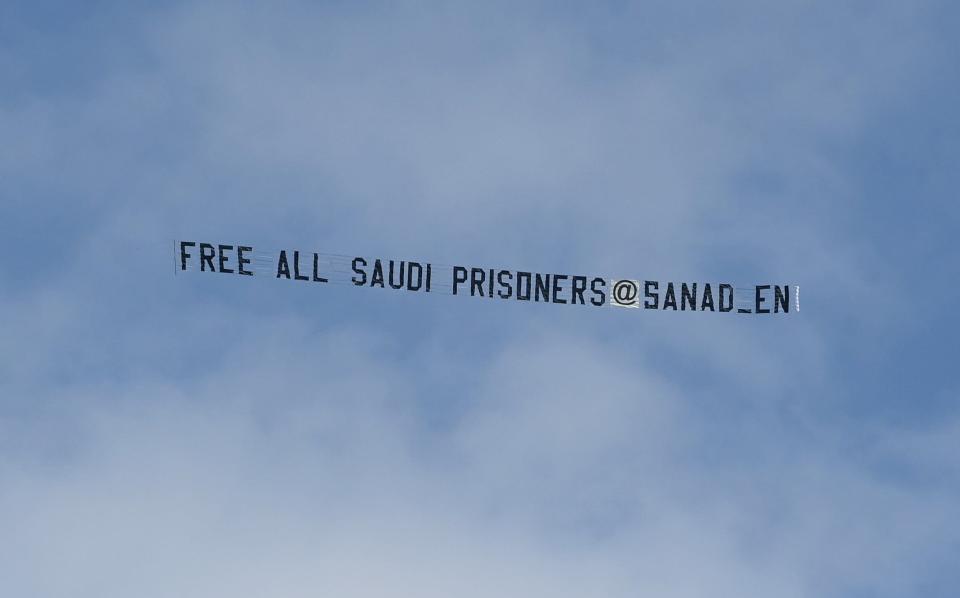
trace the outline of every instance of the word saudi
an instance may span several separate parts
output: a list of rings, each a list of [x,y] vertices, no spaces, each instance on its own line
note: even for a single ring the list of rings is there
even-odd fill
[[[799,286],[766,284],[743,287],[728,283],[668,282],[622,278],[548,273],[333,254],[284,249],[256,251],[252,246],[179,241],[175,243],[176,271],[193,271],[244,276],[259,276],[304,283],[343,285],[505,300],[600,307],[606,306],[652,310],[730,312],[745,314],[786,314],[791,312],[791,291],[794,311],[799,311]]]

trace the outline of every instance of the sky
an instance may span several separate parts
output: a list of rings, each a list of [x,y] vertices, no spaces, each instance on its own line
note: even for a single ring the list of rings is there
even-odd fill
[[[917,0],[850,2],[732,2],[456,3],[5,2],[0,8],[0,583],[11,597],[586,596],[947,597],[960,585],[960,382],[957,375],[958,205],[960,138],[957,8],[954,3]],[[803,311],[780,317],[619,310],[502,302],[173,272],[175,239],[554,272],[581,272],[664,280],[800,284]]]

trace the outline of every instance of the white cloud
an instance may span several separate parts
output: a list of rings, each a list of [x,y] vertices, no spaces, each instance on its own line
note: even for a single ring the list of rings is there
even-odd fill
[[[457,421],[433,431],[422,428],[412,413],[429,390],[408,372],[377,358],[376,342],[365,334],[345,333],[312,337],[280,324],[273,335],[255,331],[218,367],[194,383],[68,392],[72,408],[45,416],[61,434],[74,438],[72,455],[40,468],[25,455],[48,441],[36,437],[6,459],[2,472],[3,578],[16,593],[39,595],[248,595],[301,596],[331,593],[366,595],[479,596],[494,593],[573,596],[600,591],[613,597],[647,591],[670,597],[705,594],[836,595],[858,588],[887,596],[917,589],[930,547],[950,538],[950,506],[922,488],[883,480],[825,445],[816,448],[789,434],[765,457],[759,438],[746,440],[754,453],[737,462],[715,454],[702,431],[712,424],[676,386],[604,349],[563,334],[520,333],[490,365]],[[877,577],[877,570],[901,569],[898,578]]]

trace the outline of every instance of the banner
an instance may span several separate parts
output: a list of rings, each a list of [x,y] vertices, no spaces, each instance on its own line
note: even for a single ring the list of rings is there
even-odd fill
[[[405,292],[432,293],[497,300],[584,306],[667,311],[694,311],[747,314],[786,314],[799,311],[799,286],[787,284],[762,284],[742,286],[727,282],[681,282],[551,273],[350,255],[322,253],[295,249],[257,250],[248,245],[174,241],[175,272],[198,272],[246,277],[267,277],[296,283],[386,289]]]

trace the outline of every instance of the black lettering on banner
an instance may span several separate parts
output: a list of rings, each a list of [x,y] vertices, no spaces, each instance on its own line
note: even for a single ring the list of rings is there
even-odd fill
[[[214,248],[211,244],[201,243],[200,246],[200,253],[201,271],[206,271],[205,265],[209,265],[210,270],[215,272],[216,270],[213,263],[213,259],[216,253]],[[206,253],[208,249],[210,253]]]
[[[715,311],[714,301],[710,282],[704,285],[704,290],[703,297],[700,309],[703,311],[709,309],[709,311]]]
[[[535,276],[536,280],[535,295],[534,300],[538,302],[550,302],[550,275],[543,275],[537,272]]]
[[[755,288],[755,309],[757,314],[766,314],[770,313],[770,309],[761,307],[765,301],[765,297],[763,296],[761,291],[769,289],[771,285],[757,285]]]
[[[407,290],[412,291],[417,291],[421,289],[423,284],[423,270],[421,265],[417,262],[407,262]],[[414,287],[414,276],[413,271],[416,267],[416,284]]]
[[[512,282],[513,274],[508,270],[500,270],[497,275],[497,279],[498,283],[501,288],[498,292],[498,296],[503,299],[511,299],[513,292],[513,287],[510,281],[504,281],[505,276]],[[504,291],[506,288],[506,294]]]
[[[375,259],[373,273],[372,273],[370,286],[373,287],[379,285],[380,288],[385,288],[383,270],[381,260],[379,259]]]
[[[467,268],[459,266],[453,266],[453,295],[458,295],[458,284],[463,283],[467,281]]]
[[[571,281],[571,289],[572,293],[571,300],[571,304],[585,305],[583,294],[587,286],[587,280],[585,276],[572,276]]]
[[[186,250],[187,247],[193,247],[196,245],[195,242],[180,241],[180,256],[181,270],[185,271],[186,267],[187,259],[192,256]]]
[[[246,246],[237,246],[238,270],[238,274],[243,275],[252,276],[253,272],[245,269],[243,265],[251,263],[251,260],[245,258],[243,254],[248,251],[252,251],[252,247]]]
[[[224,267],[229,256],[225,253],[233,249],[233,245],[227,245],[219,244],[217,248],[219,255],[218,260],[219,268],[219,272],[224,273],[234,273],[233,269]]]
[[[604,290],[598,287],[606,287],[606,280],[600,277],[596,277],[592,279],[590,287],[592,292],[595,296],[590,299],[591,304],[598,307],[604,305],[606,300],[606,295]]]
[[[368,265],[365,259],[361,257],[355,257],[352,261],[351,265],[353,272],[361,276],[360,280],[355,275],[351,279],[354,285],[361,286],[366,285],[367,277],[365,270],[358,268],[358,265],[365,267]]]
[[[655,292],[651,292],[651,287],[654,291],[658,290],[659,285],[657,281],[648,281],[650,280],[644,282],[644,294],[645,296],[644,309],[659,309],[659,294]]]
[[[389,260],[388,281],[391,288],[399,290],[404,287],[404,273],[405,263],[401,261],[398,269],[399,271],[399,281],[394,283],[394,277],[395,265],[394,260]]]
[[[517,299],[521,301],[528,301],[531,299],[532,287],[532,274],[529,272],[517,272]],[[526,283],[524,292],[524,282]]]
[[[785,313],[789,313],[789,298],[790,294],[789,285],[784,285],[782,286],[774,286],[775,298],[774,313],[778,313],[782,309]]]
[[[313,253],[313,263],[312,282],[328,283],[328,279],[324,277],[319,276],[319,253]]]
[[[485,271],[481,268],[471,268],[470,276],[471,278],[471,287],[470,292],[471,296],[476,296],[477,294],[482,297],[484,296],[482,287],[485,276]]]
[[[677,305],[673,283],[668,283],[663,305],[664,310],[670,308],[675,311],[677,310]]]
[[[685,310],[689,300],[689,305],[691,310],[696,311],[697,283],[691,283],[691,289],[688,289],[688,285],[685,283],[681,283],[681,310]]]
[[[462,294],[461,285],[469,283],[471,296],[560,304],[585,305],[590,291],[589,303],[594,306],[613,305],[621,307],[639,307],[639,281],[549,273],[528,272],[489,268],[452,266],[453,278],[452,295]],[[750,314],[790,313],[791,285],[755,285],[751,304],[742,295],[737,302],[737,289],[734,285],[691,282],[666,282],[661,304],[659,281],[645,280],[643,308],[679,311],[703,311]],[[399,260],[375,259],[370,274],[366,270],[369,261],[361,257],[354,257],[351,264],[353,285],[398,289],[432,292],[432,264]],[[184,241],[174,241],[180,271],[187,271],[189,261],[198,256],[201,272],[207,271],[252,276],[257,273],[257,266],[250,266],[260,258],[251,255],[254,250],[252,246]],[[312,276],[307,275],[298,250],[292,250],[292,269],[286,250],[278,250],[276,278],[329,283],[328,267],[338,280],[344,273],[344,259],[327,260],[324,254],[313,252]],[[191,248],[199,248],[198,255],[191,254]]]
[[[300,260],[299,251],[295,250],[294,253],[294,279],[300,281],[306,281],[310,279],[306,276],[300,274]]]
[[[734,303],[734,290],[732,286],[728,284],[719,284],[719,311],[723,313],[732,311]],[[729,300],[725,303],[725,297]]]
[[[289,266],[285,250],[281,250],[278,260],[278,264],[276,278],[286,277],[286,279],[290,279],[290,273]]]
[[[562,304],[567,304],[566,300],[560,297],[561,291],[562,293],[561,281],[567,279],[568,275],[563,275],[553,274],[552,295],[552,299],[553,303]]]

